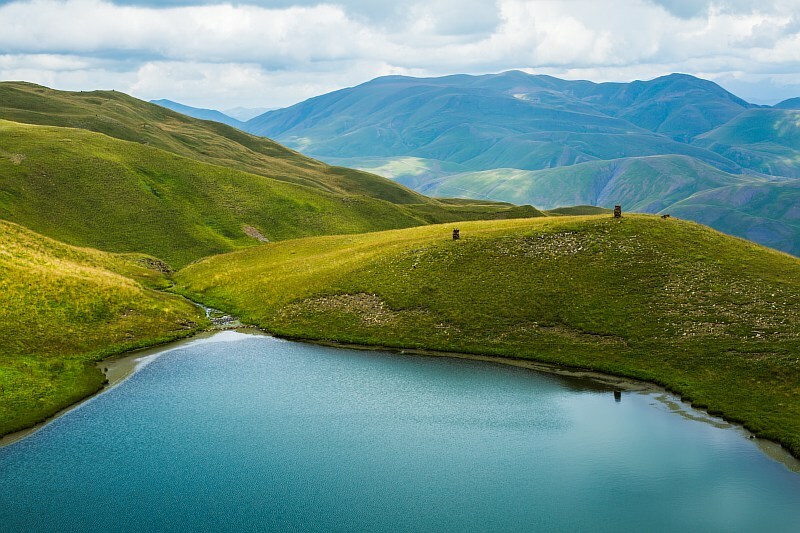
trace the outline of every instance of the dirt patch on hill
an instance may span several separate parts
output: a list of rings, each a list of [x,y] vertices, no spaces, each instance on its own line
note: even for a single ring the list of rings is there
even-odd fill
[[[396,322],[401,313],[389,308],[381,298],[373,294],[359,293],[357,294],[342,294],[305,299],[301,302],[287,306],[282,312],[289,316],[302,312],[342,312],[358,316],[365,325],[386,325]]]
[[[255,239],[261,242],[270,242],[268,238],[263,235],[259,230],[254,227],[248,225],[244,225],[243,228],[244,233],[250,237]]]

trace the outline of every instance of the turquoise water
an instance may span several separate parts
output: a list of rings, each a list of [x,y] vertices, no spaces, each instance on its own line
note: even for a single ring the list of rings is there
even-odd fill
[[[31,436],[0,451],[0,531],[502,531],[800,531],[800,476],[762,454],[740,431],[680,417],[648,394],[627,393],[616,403],[612,393],[589,383],[483,362],[343,350],[289,342],[267,337],[228,332],[169,351],[152,361],[124,383],[78,407]]]

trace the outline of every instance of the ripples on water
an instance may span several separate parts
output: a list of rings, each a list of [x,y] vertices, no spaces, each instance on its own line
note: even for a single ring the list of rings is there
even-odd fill
[[[652,394],[624,394],[621,403],[593,384],[482,362],[336,349],[228,332],[166,352],[123,383],[58,419],[30,437],[0,450],[0,531],[284,530],[307,531],[477,531],[588,530],[797,531],[800,527],[800,476],[764,455],[736,429],[722,428],[676,415]]]

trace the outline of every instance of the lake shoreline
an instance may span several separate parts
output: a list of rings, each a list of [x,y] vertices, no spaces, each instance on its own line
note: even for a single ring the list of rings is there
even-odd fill
[[[762,452],[794,472],[800,474],[800,457],[795,457],[790,450],[775,441],[757,437],[741,424],[708,413],[705,409],[694,407],[667,388],[654,383],[592,370],[527,359],[412,348],[402,348],[373,345],[365,345],[276,335],[255,326],[246,326],[237,321],[234,327],[219,326],[196,332],[191,336],[148,347],[119,353],[94,363],[106,376],[108,383],[92,394],[66,407],[47,419],[30,427],[0,437],[0,448],[13,444],[35,433],[53,421],[120,384],[156,357],[201,339],[208,338],[222,331],[234,331],[254,335],[264,335],[287,341],[304,343],[333,348],[349,349],[367,352],[381,352],[395,354],[477,361],[515,367],[560,377],[564,379],[575,380],[591,383],[612,393],[624,393],[661,394],[658,400],[672,411],[682,416],[713,424],[722,424],[737,428],[745,438],[754,440]],[[689,408],[704,414],[702,418],[687,414]],[[678,403],[667,397],[672,396]]]
[[[211,336],[220,330],[217,329],[200,330],[189,336],[145,347],[121,352],[95,362],[95,366],[106,376],[107,382],[97,390],[76,402],[67,406],[40,422],[28,427],[0,436],[0,448],[13,444],[38,431],[53,421],[120,384],[137,371],[144,359],[167,352],[200,339]]]
[[[673,412],[685,417],[720,426],[727,426],[737,428],[743,437],[755,441],[761,451],[794,472],[800,474],[800,457],[796,457],[790,450],[777,441],[756,436],[741,424],[710,413],[706,409],[694,406],[679,395],[665,387],[654,383],[592,370],[526,359],[421,349],[406,349],[373,345],[366,345],[280,336],[267,333],[272,336],[286,340],[336,348],[393,353],[404,355],[447,358],[478,361],[517,367],[570,379],[589,381],[609,390],[631,393],[660,394],[658,400]],[[705,415],[701,417],[688,414],[690,409]]]

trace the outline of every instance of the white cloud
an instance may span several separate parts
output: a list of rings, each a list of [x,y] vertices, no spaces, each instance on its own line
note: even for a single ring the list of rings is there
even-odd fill
[[[366,0],[333,0],[322,4],[309,0],[274,0],[268,6],[208,3],[167,8],[132,2],[122,6],[100,0],[32,0],[0,4],[0,79],[25,79],[69,89],[116,88],[144,98],[165,97],[208,107],[286,105],[319,93],[391,73],[434,75],[462,72],[491,72],[516,68],[562,76],[622,81],[680,71],[751,84],[756,89],[765,78],[792,87],[800,83],[800,23],[794,13],[800,12],[800,0],[742,1],[622,0],[612,3],[589,0],[401,0],[379,10],[380,3]]]

